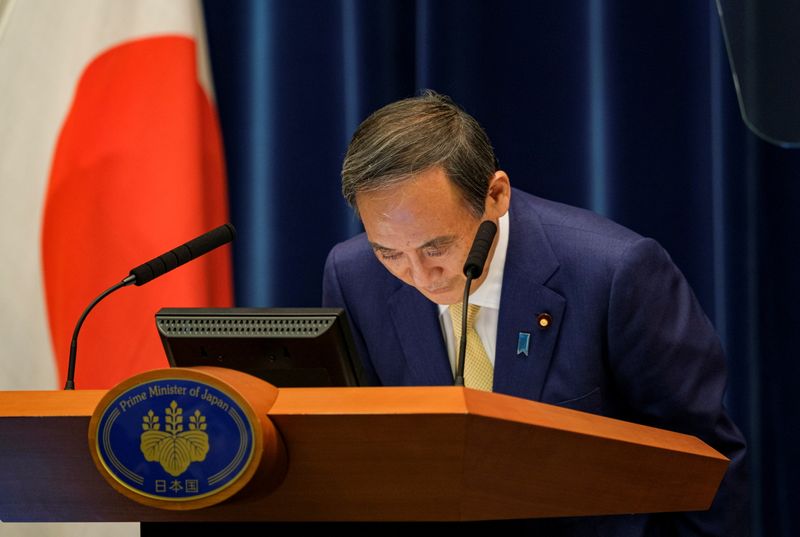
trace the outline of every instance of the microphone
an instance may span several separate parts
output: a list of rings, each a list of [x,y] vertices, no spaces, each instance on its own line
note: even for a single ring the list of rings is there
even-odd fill
[[[454,386],[464,386],[464,368],[467,338],[467,320],[469,293],[472,280],[481,276],[497,230],[496,223],[487,220],[480,224],[463,269],[464,274],[467,278],[463,296],[462,325],[458,357],[454,381]]]
[[[497,226],[491,221],[482,221],[479,227],[463,269],[464,274],[469,278],[477,278],[481,276],[488,254],[497,231]]]
[[[190,261],[234,240],[236,233],[235,229],[231,224],[227,223],[204,234],[131,270],[128,276],[121,281],[106,290],[93,300],[84,311],[76,324],[71,341],[65,390],[73,390],[77,350],[78,335],[84,321],[92,309],[104,298],[118,289],[133,284],[140,286]]]
[[[140,286],[190,261],[234,240],[236,235],[235,229],[231,224],[227,223],[210,231],[131,270],[128,276],[134,276],[134,285]]]

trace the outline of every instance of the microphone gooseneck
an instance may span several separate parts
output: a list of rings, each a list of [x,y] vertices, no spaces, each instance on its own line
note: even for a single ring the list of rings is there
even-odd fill
[[[68,370],[64,390],[74,390],[74,379],[77,351],[77,346],[78,336],[83,323],[89,313],[100,301],[113,292],[121,288],[134,283],[134,277],[130,275],[124,279],[106,290],[93,300],[90,304],[84,311],[77,322],[71,339],[68,366]]]
[[[465,276],[467,277],[462,301],[461,335],[456,369],[454,379],[454,386],[464,386],[464,368],[467,338],[467,322],[469,294],[472,281],[481,275],[495,236],[497,232],[497,227],[495,223],[487,220],[480,224],[463,269]]]
[[[150,261],[131,270],[129,274],[121,281],[106,290],[93,300],[80,317],[75,327],[70,345],[68,369],[64,390],[75,390],[74,379],[77,351],[78,336],[83,323],[91,310],[102,300],[107,296],[120,288],[134,284],[140,286],[168,272],[233,240],[236,235],[235,228],[230,224],[224,224]]]

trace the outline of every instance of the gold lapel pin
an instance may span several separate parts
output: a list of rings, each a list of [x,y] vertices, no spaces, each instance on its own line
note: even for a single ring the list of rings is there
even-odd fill
[[[543,330],[549,328],[552,321],[552,317],[549,313],[543,312],[545,313],[540,313],[537,317],[537,323],[539,328]]]

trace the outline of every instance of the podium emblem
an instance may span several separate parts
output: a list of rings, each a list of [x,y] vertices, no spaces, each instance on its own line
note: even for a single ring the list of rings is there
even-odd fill
[[[165,410],[164,430],[161,430],[161,424],[157,415],[151,410],[144,416],[142,426],[144,430],[140,438],[140,450],[148,462],[157,461],[167,473],[175,477],[182,475],[192,462],[202,462],[208,453],[209,447],[208,435],[205,431],[207,427],[206,419],[198,409],[189,418],[188,430],[184,430],[183,419],[183,409],[173,400]]]
[[[183,502],[201,499],[218,493],[236,481],[248,467],[253,456],[255,431],[247,412],[225,390],[199,379],[173,378],[158,378],[125,387],[97,409],[95,456],[111,478],[130,492],[158,501]]]

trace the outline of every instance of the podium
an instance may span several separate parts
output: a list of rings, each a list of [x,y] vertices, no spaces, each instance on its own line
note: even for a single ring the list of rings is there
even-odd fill
[[[215,368],[193,368],[251,403],[259,417],[273,425],[283,448],[271,476],[256,475],[243,489],[221,503],[197,509],[167,510],[140,504],[115,490],[103,477],[92,460],[87,433],[96,406],[109,395],[106,391],[0,391],[0,519],[6,522],[105,521],[467,521],[700,510],[709,508],[729,461],[695,437],[498,394],[455,387],[340,388],[276,388],[241,373]]]

